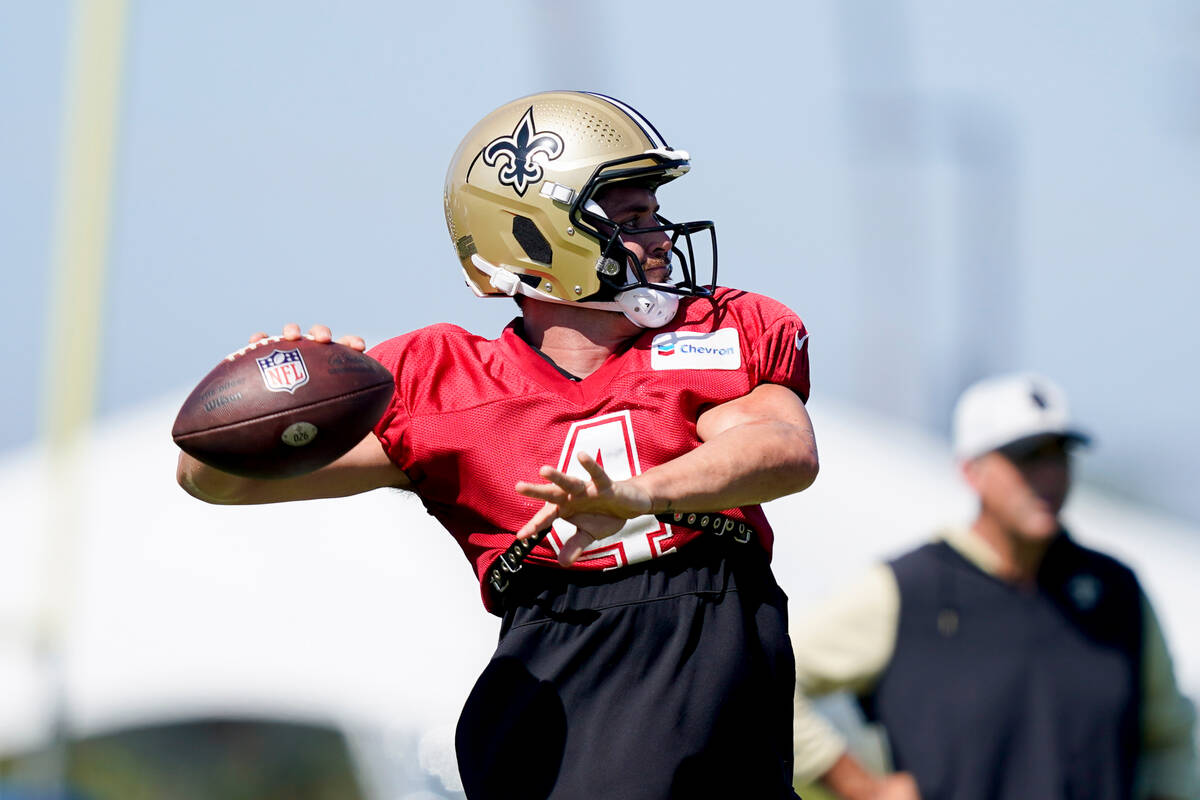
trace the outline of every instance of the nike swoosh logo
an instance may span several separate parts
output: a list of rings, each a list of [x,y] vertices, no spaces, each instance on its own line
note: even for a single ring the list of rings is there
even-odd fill
[[[795,335],[795,346],[797,350],[801,350],[803,347],[809,336],[807,332],[802,338],[798,332]]]

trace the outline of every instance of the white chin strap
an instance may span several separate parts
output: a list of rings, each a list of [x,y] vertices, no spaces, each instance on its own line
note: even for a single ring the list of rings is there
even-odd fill
[[[499,291],[509,296],[518,294],[542,301],[610,311],[619,311],[634,324],[643,328],[659,328],[669,323],[677,313],[680,296],[651,286],[639,286],[617,294],[613,302],[569,302],[537,290],[520,280],[518,276],[509,270],[491,264],[476,253],[471,256],[472,265],[481,272],[488,275],[490,284]],[[607,215],[597,203],[590,199],[584,206],[590,212],[607,219]],[[630,268],[626,264],[626,281],[631,282]]]
[[[644,328],[659,328],[669,323],[677,313],[680,296],[649,286],[641,286],[619,293],[612,302],[576,302],[566,301],[535,289],[525,283],[514,273],[502,267],[496,266],[474,253],[471,257],[472,265],[481,272],[488,275],[490,284],[499,291],[509,296],[521,295],[542,301],[595,309],[620,312],[635,325]],[[468,279],[466,283],[474,289]]]
[[[669,323],[677,313],[680,296],[648,286],[641,286],[616,294],[616,303],[627,319],[642,328],[659,328]]]

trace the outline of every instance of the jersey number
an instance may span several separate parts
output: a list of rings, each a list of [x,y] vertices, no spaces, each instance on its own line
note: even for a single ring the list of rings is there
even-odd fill
[[[587,480],[591,479],[577,459],[577,453],[585,452],[592,456],[614,481],[625,480],[641,474],[641,470],[629,411],[622,411],[603,415],[592,419],[573,423],[568,432],[558,467],[561,472]],[[614,568],[651,559],[673,551],[671,526],[661,522],[650,514],[627,521],[618,533],[598,541],[581,553],[580,560],[602,559],[608,562],[604,568]],[[577,528],[566,520],[558,519],[553,522],[553,529],[546,539],[557,552]]]

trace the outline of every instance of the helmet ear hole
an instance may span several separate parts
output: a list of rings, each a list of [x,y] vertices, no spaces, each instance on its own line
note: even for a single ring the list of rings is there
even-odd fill
[[[532,220],[523,216],[513,216],[512,233],[514,238],[531,260],[548,265],[552,263],[553,253],[550,243],[543,235]]]

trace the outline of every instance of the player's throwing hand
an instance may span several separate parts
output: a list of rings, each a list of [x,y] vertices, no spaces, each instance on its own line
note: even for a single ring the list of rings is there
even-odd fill
[[[327,326],[318,324],[312,326],[307,335],[314,340],[321,343],[327,343],[333,341],[331,330]],[[337,342],[361,352],[366,350],[365,342],[360,336],[347,335],[339,338]],[[284,340],[293,341],[302,338],[300,326],[291,322],[283,327],[282,336]],[[252,344],[261,340],[269,338],[268,334],[260,331],[252,335],[248,341]]]

